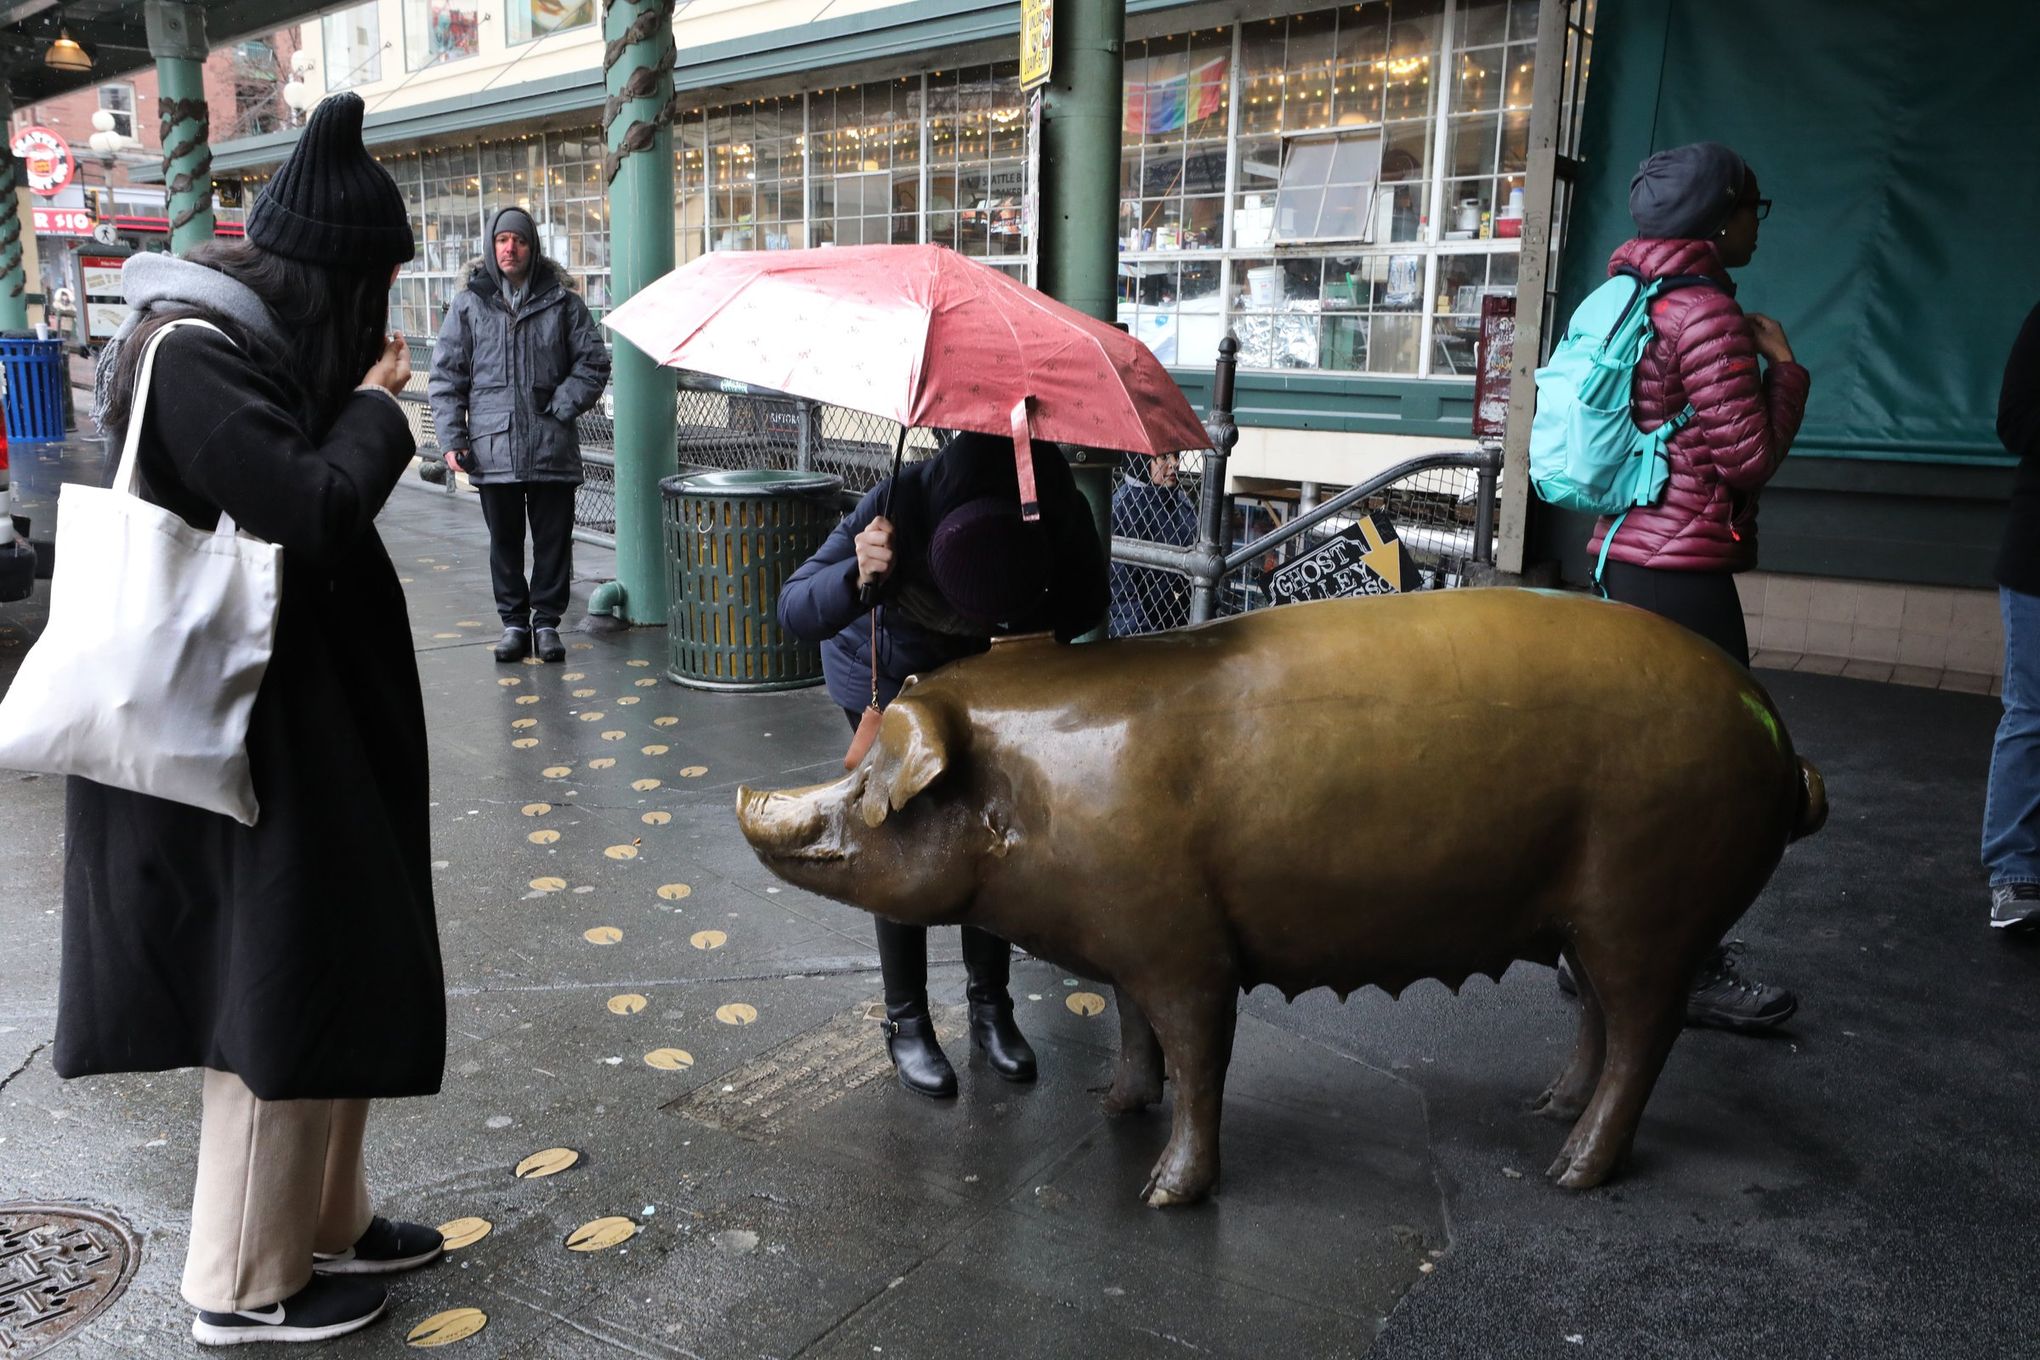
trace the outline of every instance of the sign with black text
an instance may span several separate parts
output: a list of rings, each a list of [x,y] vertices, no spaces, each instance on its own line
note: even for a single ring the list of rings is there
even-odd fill
[[[1355,526],[1277,569],[1267,580],[1273,605],[1364,595],[1389,594],[1424,588],[1423,574],[1398,539],[1386,516],[1378,512],[1363,517]]]

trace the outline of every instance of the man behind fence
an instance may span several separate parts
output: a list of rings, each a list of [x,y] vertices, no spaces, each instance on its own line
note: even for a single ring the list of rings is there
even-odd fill
[[[598,402],[609,377],[610,358],[588,308],[563,270],[537,251],[537,228],[528,213],[515,206],[500,209],[492,222],[489,253],[469,266],[465,288],[454,296],[433,353],[429,393],[440,444],[449,466],[466,470],[479,491],[491,541],[490,572],[504,633],[493,651],[497,662],[515,662],[534,652],[545,662],[562,662],[566,653],[557,630],[569,598],[575,490],[584,475],[574,420]],[[534,550],[531,576],[524,575],[524,544],[527,520]]]

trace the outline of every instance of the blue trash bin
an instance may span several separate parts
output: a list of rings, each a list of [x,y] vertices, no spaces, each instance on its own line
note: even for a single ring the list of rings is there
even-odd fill
[[[4,368],[6,392],[4,405],[7,435],[10,442],[61,441],[65,432],[66,363],[61,339],[42,340],[31,337],[0,337],[0,368]]]

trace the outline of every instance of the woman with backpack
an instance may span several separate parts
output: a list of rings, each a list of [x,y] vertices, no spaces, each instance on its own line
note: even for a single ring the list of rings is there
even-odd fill
[[[1654,336],[1635,369],[1631,409],[1638,429],[1650,431],[1691,409],[1690,417],[1665,446],[1670,478],[1657,504],[1636,507],[1620,520],[1601,518],[1587,546],[1591,556],[1607,555],[1602,581],[1607,597],[1660,614],[1711,640],[1746,667],[1749,649],[1734,575],[1757,565],[1757,497],[1782,462],[1802,422],[1810,381],[1777,321],[1742,309],[1729,271],[1750,263],[1770,201],[1760,197],[1756,175],[1730,147],[1705,141],[1658,152],[1645,161],[1632,181],[1629,208],[1639,233],[1615,249],[1608,271],[1668,282],[1649,305]],[[1746,1031],[1772,1028],[1797,1010],[1793,993],[1740,976],[1727,945],[1703,968],[1689,999],[1688,1022]]]

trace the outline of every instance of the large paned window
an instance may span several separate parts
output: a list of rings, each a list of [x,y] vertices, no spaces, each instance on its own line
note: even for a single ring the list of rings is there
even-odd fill
[[[116,83],[98,86],[98,102],[100,109],[110,112],[114,115],[113,131],[122,137],[132,139],[136,137],[135,116],[135,91],[132,84]]]
[[[326,69],[325,88],[331,92],[381,80],[381,40],[377,3],[370,2],[323,16],[322,32]]]
[[[553,33],[593,23],[596,8],[594,0],[507,0],[505,7],[508,18],[507,41],[515,45],[547,37]]]
[[[1029,225],[1024,220],[1027,167],[1026,104],[1018,89],[1018,63],[934,72],[927,79],[929,181],[926,207],[927,239],[993,264],[1018,277],[1023,275],[1029,248]]]
[[[412,71],[474,55],[478,51],[480,12],[474,0],[405,0],[404,11],[406,69]]]
[[[808,160],[810,215],[816,245],[911,244],[920,240],[922,82],[903,79],[818,92],[808,97],[810,152]]]

